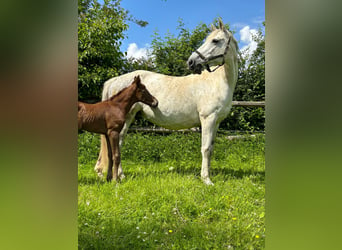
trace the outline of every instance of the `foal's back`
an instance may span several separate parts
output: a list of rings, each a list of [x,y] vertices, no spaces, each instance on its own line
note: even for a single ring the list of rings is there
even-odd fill
[[[115,122],[115,127],[119,128],[121,123],[124,124],[124,117],[122,117],[122,113],[118,107],[112,104],[107,101],[103,101],[95,104],[89,104],[81,102],[78,102],[78,129],[82,129],[91,132],[103,134],[107,133],[110,124],[113,124],[112,120],[116,121]]]

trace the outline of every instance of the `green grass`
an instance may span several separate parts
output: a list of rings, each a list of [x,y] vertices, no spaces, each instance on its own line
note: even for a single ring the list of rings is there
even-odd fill
[[[215,186],[205,186],[200,179],[201,158],[200,149],[200,134],[186,134],[176,133],[167,135],[128,133],[122,152],[122,162],[126,178],[119,184],[105,182],[97,177],[93,169],[96,162],[99,148],[99,136],[88,133],[79,134],[78,217],[79,249],[264,249],[265,239],[265,182],[264,135],[231,141],[227,140],[222,133],[216,137],[210,177]]]

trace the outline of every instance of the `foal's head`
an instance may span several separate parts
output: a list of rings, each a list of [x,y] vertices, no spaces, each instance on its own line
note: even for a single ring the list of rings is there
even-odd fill
[[[156,107],[158,106],[158,102],[156,98],[150,94],[145,85],[141,83],[141,80],[139,75],[134,77],[134,80],[132,84],[136,85],[135,98],[136,96],[137,100],[152,107]]]

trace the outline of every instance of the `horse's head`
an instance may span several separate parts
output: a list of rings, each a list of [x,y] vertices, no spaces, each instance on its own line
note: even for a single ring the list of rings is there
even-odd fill
[[[137,100],[154,108],[158,106],[158,100],[153,96],[150,93],[147,89],[145,85],[142,83],[141,82],[140,76],[139,75],[134,77],[134,81],[133,84],[135,84],[137,88],[136,89],[136,95]]]
[[[210,66],[222,65],[225,63],[227,54],[232,44],[236,47],[236,42],[232,35],[225,27],[221,19],[219,19],[219,29],[212,25],[212,32],[208,36],[205,41],[203,45],[194,52],[192,54],[189,58],[187,62],[189,69],[196,73],[200,74],[204,66],[211,73]],[[235,42],[232,43],[232,39]]]

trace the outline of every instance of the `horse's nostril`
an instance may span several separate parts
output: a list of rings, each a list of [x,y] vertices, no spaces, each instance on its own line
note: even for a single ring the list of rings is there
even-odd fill
[[[189,67],[193,66],[194,62],[194,60],[190,59],[188,62]]]

